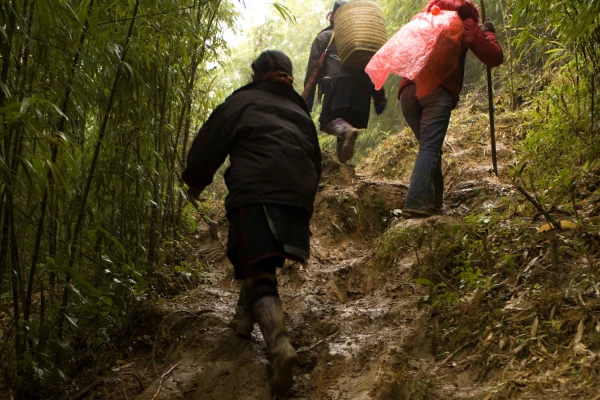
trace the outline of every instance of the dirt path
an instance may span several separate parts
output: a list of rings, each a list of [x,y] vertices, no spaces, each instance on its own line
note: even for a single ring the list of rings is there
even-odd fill
[[[376,153],[358,175],[353,168],[327,160],[312,226],[312,257],[305,265],[295,264],[281,270],[278,279],[289,328],[300,359],[289,398],[313,400],[427,399],[431,398],[454,399],[474,398],[494,385],[494,375],[468,366],[468,354],[459,351],[454,354],[437,355],[429,333],[433,327],[426,307],[419,307],[419,303],[428,293],[428,288],[414,283],[415,254],[409,253],[385,263],[379,261],[377,250],[389,232],[430,223],[459,224],[462,215],[482,207],[492,207],[507,189],[491,172],[491,159],[487,153],[488,143],[480,140],[482,134],[452,124],[445,151],[446,197],[448,215],[422,220],[394,219],[394,210],[401,209],[407,188],[400,182],[407,182],[410,168],[401,168],[396,176],[400,181],[382,179],[382,157]],[[250,340],[238,339],[228,327],[237,297],[237,286],[225,257],[222,244],[216,245],[202,231],[199,252],[207,266],[209,284],[185,293],[159,305],[160,313],[147,323],[152,327],[146,340],[146,350],[142,348],[129,364],[144,387],[143,393],[132,375],[122,376],[122,389],[108,393],[109,398],[226,400],[231,399],[269,399],[269,360],[258,326]],[[513,154],[499,142],[499,152],[502,168],[510,162]],[[415,151],[408,151],[400,163],[412,166]],[[393,146],[395,141],[411,142],[406,133],[383,146]],[[481,115],[472,130],[480,129],[485,118]],[[503,137],[503,124],[499,122],[499,139]]]

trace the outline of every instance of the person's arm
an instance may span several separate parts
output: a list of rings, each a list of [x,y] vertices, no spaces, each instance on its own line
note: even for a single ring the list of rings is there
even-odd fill
[[[380,90],[377,90],[373,89],[372,98],[373,96],[374,106],[375,110],[377,115],[378,115],[382,114],[385,110],[387,105],[387,101],[385,93],[383,86]]]
[[[318,135],[316,129],[313,124],[311,131],[311,137],[310,137],[312,145],[313,150],[309,156],[315,168],[317,175],[317,180],[316,185],[319,182],[321,177],[322,157],[319,140],[318,139]]]
[[[319,58],[326,49],[328,43],[324,39],[323,41],[322,35],[318,35],[315,39],[312,44],[307,67],[304,83],[305,88],[313,72],[318,65]],[[316,81],[306,101],[309,111],[312,111],[312,106],[314,102],[314,96],[316,89]]]
[[[488,21],[483,25],[485,31],[472,19],[464,20],[466,35],[469,30],[473,39],[470,48],[478,59],[490,68],[497,67],[503,63],[503,52],[501,47],[495,34],[495,31],[492,23]]]
[[[228,142],[232,116],[228,109],[227,103],[223,103],[215,109],[199,131],[193,142],[190,150],[187,156],[187,165],[182,174],[183,181],[199,195],[204,188],[212,183],[214,175],[222,164],[224,163],[228,154],[229,147]]]

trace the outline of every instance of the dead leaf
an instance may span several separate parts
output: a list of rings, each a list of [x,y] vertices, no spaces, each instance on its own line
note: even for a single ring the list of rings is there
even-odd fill
[[[527,265],[523,272],[525,273],[528,272],[531,267],[537,264],[539,264],[538,261],[541,257],[542,256],[538,256],[534,258],[533,258]]]
[[[530,337],[533,338],[535,338],[537,334],[538,324],[539,326],[539,321],[538,317],[536,317],[531,327]]]
[[[585,326],[584,323],[584,319],[583,319],[581,320],[580,321],[577,330],[577,332],[573,341],[573,344],[574,346],[581,342],[581,340],[583,336]]]
[[[569,221],[565,220],[561,220],[559,223],[560,227],[565,230],[573,230],[577,229],[578,225],[576,223]],[[540,233],[552,230],[554,228],[549,224],[544,224],[538,228],[537,232]]]

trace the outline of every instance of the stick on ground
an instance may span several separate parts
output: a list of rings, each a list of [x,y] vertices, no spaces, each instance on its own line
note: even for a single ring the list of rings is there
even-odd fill
[[[159,394],[162,388],[164,381],[168,375],[170,375],[174,370],[180,363],[181,362],[178,362],[165,373],[161,376],[161,380],[158,387],[157,391],[153,397],[152,400],[155,400]]]

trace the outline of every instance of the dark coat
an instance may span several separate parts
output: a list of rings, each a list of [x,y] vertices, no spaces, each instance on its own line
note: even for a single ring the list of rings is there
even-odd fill
[[[467,53],[470,49],[478,59],[489,67],[496,67],[503,63],[503,52],[495,33],[482,30],[479,25],[479,11],[472,1],[456,0],[430,0],[424,11],[429,11],[433,5],[438,5],[442,10],[457,11],[463,21],[464,29],[462,41],[462,49],[459,61],[459,65],[440,85],[446,89],[452,94],[454,101],[454,107],[458,103],[463,84],[465,63]],[[399,96],[402,89],[413,82],[406,78],[402,78],[398,95]]]
[[[195,138],[187,158],[187,165],[181,178],[191,187],[205,187],[211,183],[216,172],[229,155],[231,164],[225,174],[225,181],[229,191],[225,204],[228,212],[238,207],[251,204],[278,204],[299,207],[312,212],[321,172],[321,154],[316,129],[304,102],[292,87],[273,82],[257,81],[238,89],[214,110]]]

